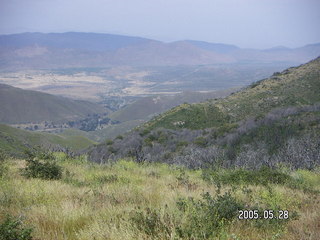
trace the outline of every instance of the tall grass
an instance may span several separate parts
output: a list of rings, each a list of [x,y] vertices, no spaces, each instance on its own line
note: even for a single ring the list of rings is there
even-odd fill
[[[288,173],[291,179],[295,179],[314,191],[305,191],[301,188],[294,188],[287,185],[270,182],[266,184],[244,182],[238,186],[230,182],[225,177],[222,185],[204,180],[201,171],[193,171],[179,167],[163,164],[138,164],[129,160],[122,160],[112,165],[99,165],[86,162],[85,158],[70,159],[59,153],[56,157],[59,164],[64,170],[61,180],[49,180],[34,178],[27,178],[21,175],[21,169],[26,166],[25,160],[13,160],[7,163],[7,173],[0,180],[0,223],[4,221],[7,215],[16,216],[23,216],[25,223],[33,229],[32,235],[34,239],[56,240],[61,239],[163,239],[316,239],[320,234],[318,226],[320,215],[319,211],[314,211],[320,207],[319,195],[316,190],[320,190],[319,172],[302,170]],[[252,220],[237,220],[237,210],[239,206],[245,209],[279,209],[288,210],[290,214],[290,221]],[[234,172],[229,172],[228,176],[233,176]],[[223,213],[228,213],[228,219]]]

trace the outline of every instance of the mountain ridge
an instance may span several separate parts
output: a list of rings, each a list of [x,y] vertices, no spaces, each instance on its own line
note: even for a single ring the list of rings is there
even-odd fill
[[[234,45],[218,43],[210,43],[202,41],[187,40],[165,43],[160,41],[144,38],[109,34],[68,32],[66,33],[29,33],[6,35],[0,35],[0,55],[2,59],[0,63],[0,68],[5,69],[36,69],[70,67],[102,67],[120,65],[145,66],[172,66],[184,64],[189,65],[247,62],[283,62],[302,63],[311,60],[320,54],[320,44],[311,44],[303,47],[291,49],[274,49],[270,51],[254,49],[243,49]]]

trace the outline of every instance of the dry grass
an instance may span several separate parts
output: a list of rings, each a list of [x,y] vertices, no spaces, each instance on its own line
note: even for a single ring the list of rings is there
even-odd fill
[[[53,181],[34,179],[27,179],[20,175],[19,169],[24,166],[24,160],[12,160],[9,165],[9,171],[5,177],[0,180],[0,223],[5,214],[25,216],[25,222],[34,228],[33,233],[34,239],[48,240],[69,239],[83,240],[88,239],[154,239],[145,233],[138,230],[130,221],[131,214],[138,209],[166,209],[172,216],[178,211],[176,203],[180,197],[200,199],[202,193],[209,192],[213,197],[216,193],[216,187],[203,181],[201,177],[201,172],[184,170],[189,177],[187,182],[178,181],[178,177],[181,172],[177,167],[160,164],[139,165],[129,161],[121,161],[112,166],[101,166],[78,161],[61,161],[60,164],[69,171],[61,180]],[[312,193],[304,193],[300,190],[294,190],[281,186],[272,186],[275,193],[272,197],[267,195],[267,190],[261,186],[249,186],[253,193],[249,196],[239,188],[234,190],[235,197],[251,205],[257,204],[261,206],[269,204],[273,201],[280,206],[291,211],[297,211],[300,215],[298,220],[293,220],[283,227],[257,227],[254,221],[242,221],[235,219],[231,225],[227,225],[222,230],[218,239],[317,239],[320,234],[320,214],[318,210],[320,206],[320,200],[319,195]],[[221,189],[223,193],[231,188],[226,186]]]

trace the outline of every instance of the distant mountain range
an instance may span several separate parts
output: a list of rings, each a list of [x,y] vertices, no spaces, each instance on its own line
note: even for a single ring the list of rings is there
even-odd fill
[[[35,91],[25,90],[18,88],[3,84],[0,84],[0,123],[7,123],[11,124],[20,123],[28,123],[33,122],[35,123],[45,121],[60,122],[73,120],[87,117],[88,114],[102,113],[106,110],[100,105],[86,101],[74,100],[69,99]]]
[[[233,45],[186,40],[169,43],[165,43],[158,41],[144,38],[107,34],[67,32],[69,33],[26,33],[7,35],[0,35],[0,69],[22,69],[31,68],[35,69],[52,68],[85,67],[102,67],[123,65],[140,66],[157,66],[217,64],[224,63],[253,62],[289,62],[294,64],[306,62],[320,55],[320,43],[293,49],[282,47],[278,47],[264,50],[252,49],[242,49]]]

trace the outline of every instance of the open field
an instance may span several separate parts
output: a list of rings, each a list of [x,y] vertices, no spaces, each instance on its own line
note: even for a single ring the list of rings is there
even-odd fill
[[[215,176],[220,176],[220,181],[208,181],[206,173],[199,170],[188,170],[178,166],[162,164],[138,164],[131,161],[120,161],[112,165],[99,165],[86,162],[85,158],[70,159],[60,152],[56,157],[56,162],[64,168],[61,180],[44,180],[21,176],[21,169],[27,165],[23,160],[9,160],[5,162],[6,170],[0,180],[0,224],[4,221],[6,215],[19,216],[25,226],[31,227],[33,239],[57,240],[62,239],[129,239],[268,239],[318,239],[319,233],[320,212],[315,210],[320,208],[320,177],[319,170],[312,171],[300,170],[292,172],[284,168],[276,174],[288,180],[276,182],[271,177],[266,181],[253,172],[257,179],[237,181],[232,178],[234,170],[219,170]],[[277,219],[239,220],[238,216],[241,209],[273,210],[275,215],[279,217],[278,210],[289,210],[289,219]],[[275,172],[266,172],[273,175]]]

